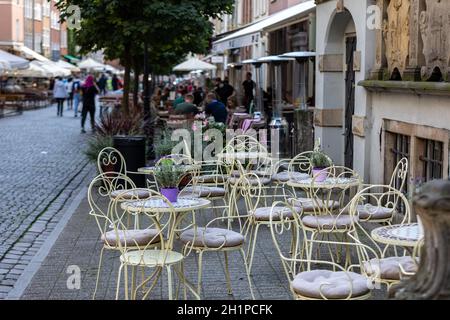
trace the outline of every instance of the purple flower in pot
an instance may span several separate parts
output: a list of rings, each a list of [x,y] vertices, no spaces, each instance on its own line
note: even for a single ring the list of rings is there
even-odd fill
[[[185,173],[180,167],[181,166],[176,165],[170,160],[167,162],[163,160],[155,169],[154,174],[160,190],[160,193],[165,197],[171,202],[173,203],[177,202],[178,198],[179,191],[178,186]]]

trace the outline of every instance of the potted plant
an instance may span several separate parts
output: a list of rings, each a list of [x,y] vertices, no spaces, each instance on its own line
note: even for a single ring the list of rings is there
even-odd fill
[[[327,176],[327,171],[324,170],[332,165],[330,158],[318,147],[315,149],[311,155],[310,160],[312,168],[312,174],[315,179],[316,182],[322,182],[326,180]]]
[[[173,203],[177,202],[179,190],[178,187],[181,180],[184,175],[184,171],[177,165],[174,164],[172,160],[168,159],[164,159],[155,169],[154,174],[155,178],[158,183],[160,190],[161,194]]]

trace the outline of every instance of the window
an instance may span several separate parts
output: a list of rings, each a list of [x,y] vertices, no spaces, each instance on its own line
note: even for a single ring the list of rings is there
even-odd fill
[[[16,19],[15,26],[16,41],[20,41],[20,23],[19,19]]]
[[[40,3],[35,3],[35,7],[34,8],[35,12],[35,16],[34,19],[37,20],[41,21],[42,19],[42,7]]]
[[[419,139],[419,143],[422,147],[422,153],[419,157],[421,164],[424,181],[428,181],[436,179],[443,179],[443,143],[439,141],[430,140],[426,139]]]
[[[24,11],[25,18],[32,19],[33,14],[32,11],[32,0],[25,0],[24,5],[25,8]]]
[[[46,0],[44,0],[43,7],[43,16],[48,17],[50,17],[50,2]]]
[[[59,18],[59,14],[57,12],[53,11],[51,11],[51,28],[58,30],[60,29]]]
[[[387,131],[385,134],[386,156],[385,157],[385,184],[389,184],[392,174],[396,167],[399,161],[403,158],[407,158],[410,163],[411,140],[410,136],[406,135]],[[395,181],[395,186],[398,187],[400,183],[399,181]],[[405,192],[407,192],[408,187],[406,184],[405,188]],[[407,179],[408,182],[408,176]]]
[[[42,41],[43,43],[43,47],[48,48],[50,48],[50,30],[48,28],[44,28],[43,31],[43,37]]]
[[[449,150],[450,131],[445,129],[385,119],[384,122],[384,155],[385,160],[384,167],[384,181],[389,182],[393,169],[397,163],[401,158],[406,157],[409,161],[409,177],[414,180],[426,182],[435,179],[446,179],[449,174]]]
[[[61,48],[67,48],[67,32],[68,31],[65,30],[61,31]]]

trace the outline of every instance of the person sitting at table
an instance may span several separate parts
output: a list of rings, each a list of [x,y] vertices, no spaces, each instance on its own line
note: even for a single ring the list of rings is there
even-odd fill
[[[207,94],[206,101],[205,114],[208,116],[213,116],[215,121],[216,122],[220,122],[226,124],[228,112],[225,106],[222,102],[218,101],[215,93],[211,92]]]
[[[184,102],[177,105],[174,110],[174,113],[177,114],[188,115],[186,116],[192,117],[199,113],[199,111],[197,107],[193,102],[194,102],[194,96],[191,94],[186,94],[184,98]]]

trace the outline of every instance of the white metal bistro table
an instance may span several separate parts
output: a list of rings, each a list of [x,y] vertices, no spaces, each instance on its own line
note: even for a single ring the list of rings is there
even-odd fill
[[[328,178],[322,182],[314,181],[314,184],[312,183],[313,179],[312,177],[305,179],[292,179],[287,182],[287,185],[296,188],[309,189],[313,187],[315,188],[328,189],[336,188],[345,189],[353,187],[359,187],[361,183],[360,179],[354,178]]]
[[[201,169],[201,166],[199,165],[193,164],[190,164],[186,165],[180,165],[176,166],[179,167],[183,170],[187,172],[191,172],[196,171]],[[155,166],[147,166],[149,167],[144,167],[138,168],[138,172],[151,175],[154,174],[155,171],[157,167]]]
[[[372,239],[378,242],[383,244],[390,245],[406,247],[415,247],[423,237],[423,232],[420,227],[418,223],[410,223],[412,224],[395,225],[380,227],[372,230],[371,235]]]
[[[173,227],[176,232],[187,214],[191,212],[194,216],[196,210],[205,208],[211,205],[211,201],[201,198],[189,198],[179,197],[177,202],[173,203],[172,204],[173,209],[169,207],[167,203],[161,199],[146,200],[140,201],[132,201],[121,203],[121,209],[129,211],[127,212],[138,214],[146,212],[158,213],[165,214],[173,210],[176,215]],[[174,269],[180,278],[194,295],[199,299],[200,298],[194,286],[188,281],[180,270]],[[170,247],[173,247],[173,244],[169,244]],[[195,222],[193,222],[194,226]]]

